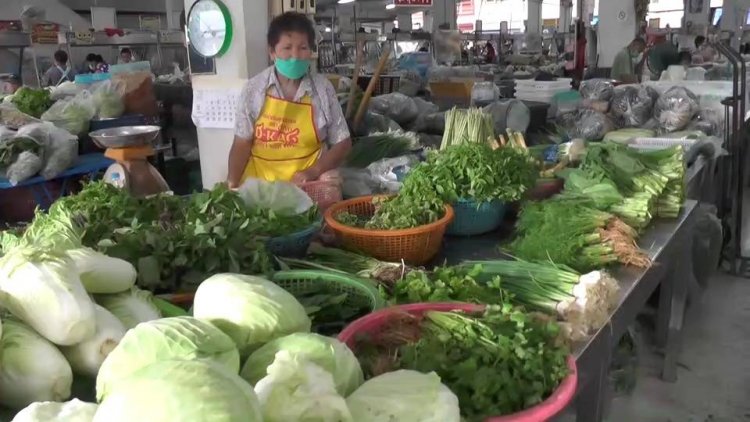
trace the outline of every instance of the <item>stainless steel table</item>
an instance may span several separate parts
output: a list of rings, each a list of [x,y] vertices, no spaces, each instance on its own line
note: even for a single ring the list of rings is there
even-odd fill
[[[608,323],[585,342],[574,347],[579,375],[576,408],[577,422],[600,422],[603,417],[609,370],[613,350],[629,325],[633,322],[657,287],[661,285],[657,327],[657,339],[665,352],[662,374],[664,381],[675,381],[677,361],[680,347],[683,319],[687,296],[686,272],[690,267],[678,265],[682,259],[691,259],[692,229],[696,216],[697,201],[687,200],[678,219],[671,220],[655,220],[639,240],[640,247],[646,251],[654,263],[647,270],[621,266],[612,272],[620,284],[620,303],[613,312]],[[497,245],[508,236],[503,232],[469,238],[448,238],[437,261],[452,264],[469,259],[496,259],[502,257]]]
[[[620,302],[610,317],[610,321],[584,343],[575,348],[579,373],[579,379],[576,409],[578,422],[602,421],[605,395],[612,352],[627,328],[633,321],[657,286],[661,285],[657,322],[657,340],[664,349],[665,354],[661,377],[666,381],[675,381],[677,361],[681,342],[682,327],[687,295],[686,273],[690,268],[679,265],[682,259],[691,259],[691,238],[697,202],[689,199],[677,220],[656,220],[639,240],[639,245],[646,250],[654,263],[648,270],[622,266],[613,272],[620,285]]]

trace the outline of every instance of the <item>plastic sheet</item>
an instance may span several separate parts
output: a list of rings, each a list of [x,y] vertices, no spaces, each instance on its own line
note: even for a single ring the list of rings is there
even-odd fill
[[[610,107],[611,113],[619,127],[642,127],[652,116],[654,101],[653,93],[650,92],[648,88],[641,86],[628,85],[626,86],[618,87],[614,90]]]
[[[688,125],[699,110],[698,99],[692,92],[684,87],[676,86],[663,93],[656,102],[654,109],[654,115],[657,120],[662,131],[671,132],[684,129]]]
[[[240,196],[246,204],[258,207],[272,210],[280,214],[287,215],[294,215],[303,213],[313,206],[313,201],[304,191],[294,184],[287,182],[281,182],[277,181],[271,182],[254,178],[248,178],[240,187],[238,191]]]
[[[42,144],[45,151],[42,168],[39,174],[46,179],[53,179],[72,166],[75,162],[78,155],[78,142],[77,137],[65,130],[57,127],[51,123],[47,122],[25,125],[18,132],[18,136],[26,136],[35,139]]]
[[[29,151],[22,151],[19,155],[16,161],[7,168],[5,175],[13,186],[23,181],[30,178],[38,173],[41,169],[43,165],[43,161],[41,157]]]

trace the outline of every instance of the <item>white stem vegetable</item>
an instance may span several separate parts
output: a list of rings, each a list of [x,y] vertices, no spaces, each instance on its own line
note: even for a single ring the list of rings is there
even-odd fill
[[[124,292],[134,286],[137,276],[136,270],[134,266],[128,262],[118,258],[113,258],[89,248],[68,249],[67,253],[75,263],[80,278],[87,292],[94,294],[108,294]]]
[[[107,310],[99,305],[95,305],[96,327],[96,332],[93,337],[87,339],[73,346],[61,347],[61,350],[69,362],[72,368],[75,373],[92,377],[96,376],[103,362],[110,353],[119,343],[125,334],[126,329],[120,320]]]
[[[152,293],[133,287],[130,291],[120,293],[105,295],[97,295],[94,300],[113,314],[122,322],[126,329],[133,328],[140,323],[160,319],[162,316],[159,310],[154,304],[152,300]]]
[[[4,333],[0,341],[0,404],[17,409],[38,401],[58,401],[65,400],[70,396],[73,377],[71,367],[57,348],[26,325],[14,320],[4,320]]]

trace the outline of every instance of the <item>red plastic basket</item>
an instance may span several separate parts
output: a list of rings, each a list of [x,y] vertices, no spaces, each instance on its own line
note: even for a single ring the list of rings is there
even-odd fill
[[[356,352],[356,337],[365,334],[376,337],[383,326],[394,313],[401,313],[405,312],[419,317],[428,311],[462,311],[470,313],[481,313],[486,306],[481,305],[462,303],[418,303],[416,304],[400,305],[384,309],[371,313],[352,322],[336,337]],[[572,400],[575,394],[577,386],[577,369],[575,359],[571,356],[566,360],[570,373],[547,399],[537,405],[519,412],[510,415],[487,417],[484,422],[545,422],[561,414]]]
[[[321,211],[322,212],[335,203],[342,201],[343,197],[340,181],[312,181],[300,184],[299,186],[318,206]]]

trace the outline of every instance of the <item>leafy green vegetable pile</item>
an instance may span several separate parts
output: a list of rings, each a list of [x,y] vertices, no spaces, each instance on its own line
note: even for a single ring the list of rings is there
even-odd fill
[[[209,275],[221,272],[266,273],[271,269],[271,260],[264,247],[264,237],[292,233],[310,226],[318,217],[315,207],[305,214],[290,216],[276,214],[268,210],[248,207],[236,193],[224,187],[193,195],[188,200],[170,195],[159,195],[144,199],[134,198],[125,191],[101,182],[87,184],[79,194],[62,198],[53,204],[49,212],[50,217],[72,215],[85,229],[83,241],[85,245],[130,262],[138,269],[138,285],[149,290],[173,290],[195,284]],[[37,223],[37,218],[30,226],[31,231]]]
[[[459,199],[472,199],[478,202],[488,201],[497,199],[508,202],[519,200],[527,189],[533,185],[538,174],[538,168],[535,160],[525,150],[511,147],[494,149],[484,144],[474,144],[470,143],[450,147],[445,150],[432,153],[425,162],[418,165],[408,174],[398,195],[384,200],[378,200],[375,213],[369,220],[343,212],[335,217],[343,224],[371,229],[388,230],[416,227],[434,222],[443,216],[445,203],[453,202]]]
[[[406,314],[394,314],[377,337],[359,339],[356,349],[366,376],[374,376],[397,369],[409,369],[425,372],[434,371],[458,398],[462,416],[468,421],[479,421],[490,416],[511,414],[539,403],[548,397],[568,373],[566,359],[570,350],[559,342],[559,326],[542,315],[530,314],[507,303],[499,306],[490,306],[483,316],[474,316],[458,312],[443,312],[429,311],[419,318]]]
[[[482,274],[482,266],[476,266],[472,268],[451,267],[437,267],[430,272],[421,270],[410,271],[404,278],[395,284],[391,297],[396,303],[448,302],[452,301],[473,303],[494,304],[502,303],[507,297],[499,277],[485,282],[478,282],[477,277]]]
[[[39,119],[45,111],[49,109],[53,102],[50,97],[49,91],[45,89],[36,89],[24,86],[17,90],[12,99],[12,103],[22,112]]]
[[[374,133],[367,136],[355,138],[353,141],[352,148],[347,157],[346,165],[350,167],[360,168],[364,168],[373,163],[382,159],[396,157],[403,155],[416,148],[419,144],[415,134],[407,132],[395,131],[384,133]]]

